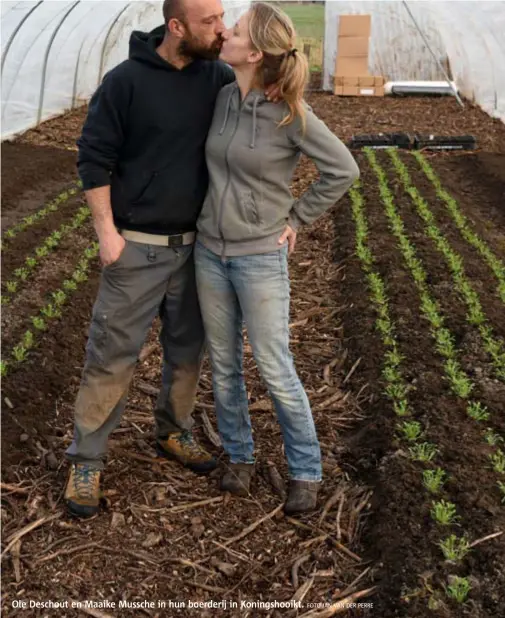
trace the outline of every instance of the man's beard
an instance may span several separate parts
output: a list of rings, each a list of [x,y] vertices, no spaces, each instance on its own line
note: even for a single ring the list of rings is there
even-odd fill
[[[223,40],[219,35],[210,47],[204,45],[188,31],[187,37],[180,42],[178,51],[181,56],[193,59],[218,60],[223,42]]]

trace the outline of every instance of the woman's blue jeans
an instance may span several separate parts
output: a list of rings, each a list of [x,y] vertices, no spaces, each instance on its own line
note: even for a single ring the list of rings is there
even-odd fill
[[[224,448],[232,463],[253,463],[253,441],[243,369],[243,321],[246,326],[250,343],[257,366],[273,400],[283,435],[290,478],[295,480],[320,481],[322,476],[320,448],[307,395],[297,375],[289,345],[289,316],[290,288],[287,261],[287,247],[270,253],[227,258],[223,259],[197,242],[195,249],[195,259],[198,293],[213,373],[213,386],[218,426]]]

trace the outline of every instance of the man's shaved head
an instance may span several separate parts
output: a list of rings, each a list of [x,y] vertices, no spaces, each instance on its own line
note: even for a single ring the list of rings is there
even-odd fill
[[[163,11],[164,21],[167,26],[169,20],[175,18],[183,21],[185,10],[184,4],[184,0],[164,0],[163,7]]]

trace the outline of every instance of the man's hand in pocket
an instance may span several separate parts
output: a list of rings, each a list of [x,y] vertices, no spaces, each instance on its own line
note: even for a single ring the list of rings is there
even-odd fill
[[[126,243],[125,239],[119,234],[115,228],[114,229],[102,234],[99,236],[100,258],[103,266],[108,266],[116,262],[120,257],[125,247]]]

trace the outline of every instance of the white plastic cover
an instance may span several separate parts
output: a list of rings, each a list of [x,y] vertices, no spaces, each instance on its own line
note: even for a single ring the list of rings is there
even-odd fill
[[[407,4],[437,58],[443,63],[448,59],[453,78],[462,94],[479,105],[489,114],[505,122],[505,1],[417,1],[409,0]],[[370,14],[372,18],[372,32],[369,59],[369,70],[377,75],[383,75],[389,80],[439,80],[445,77],[423,41],[405,7],[404,2],[387,0],[355,1],[328,0],[326,5],[324,76],[324,89],[331,89],[336,59],[338,16],[342,14]]]
[[[2,105],[1,126],[2,140],[35,126],[40,122],[80,105],[88,100],[99,84],[105,73],[127,57],[130,34],[135,29],[148,31],[162,24],[162,2],[110,0],[42,0],[5,1],[1,2]],[[225,22],[230,26],[251,3],[241,0],[225,0],[223,4],[226,12]]]

